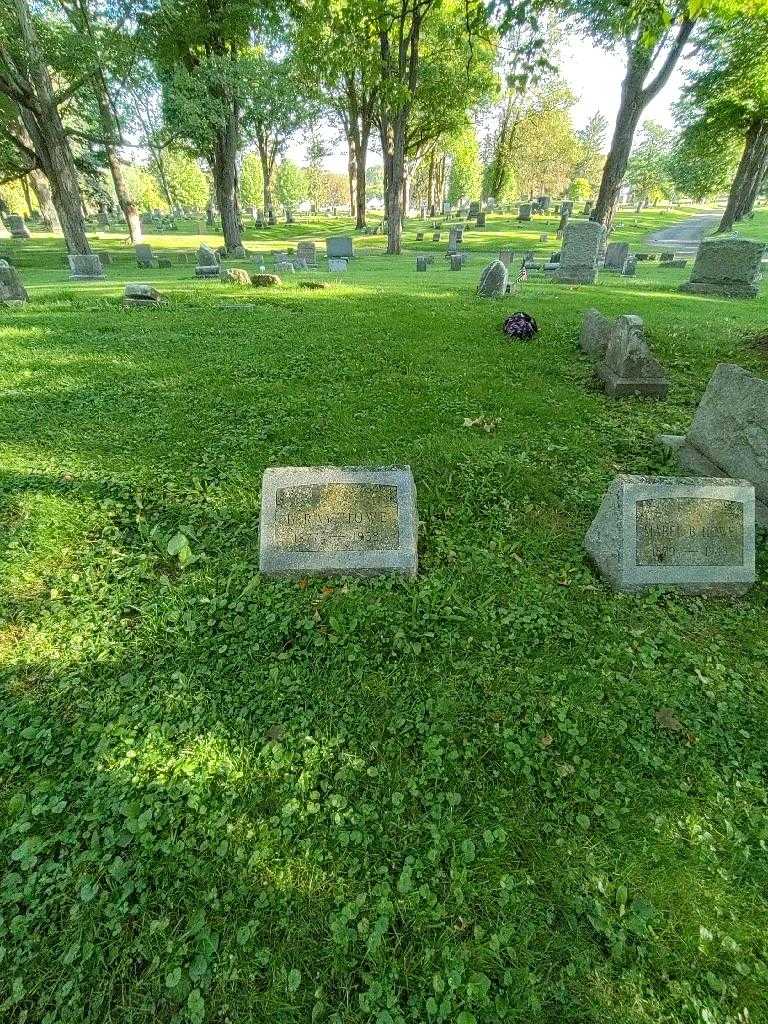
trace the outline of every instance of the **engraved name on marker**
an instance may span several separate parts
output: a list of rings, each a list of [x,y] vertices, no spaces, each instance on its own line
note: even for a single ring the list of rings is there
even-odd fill
[[[742,504],[738,502],[701,498],[642,499],[636,503],[637,530],[636,566],[666,565],[671,566],[721,566],[741,565],[744,557],[744,537]]]
[[[397,488],[393,486],[357,483],[331,483],[278,488],[276,493],[275,538],[277,546],[294,551],[319,552],[378,550],[394,550],[399,546]]]

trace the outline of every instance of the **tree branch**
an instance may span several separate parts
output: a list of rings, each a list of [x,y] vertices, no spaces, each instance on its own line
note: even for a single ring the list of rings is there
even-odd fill
[[[666,84],[693,30],[695,21],[685,16],[679,27],[677,36],[669,51],[665,60],[655,77],[643,90],[642,94],[645,104],[649,103]]]

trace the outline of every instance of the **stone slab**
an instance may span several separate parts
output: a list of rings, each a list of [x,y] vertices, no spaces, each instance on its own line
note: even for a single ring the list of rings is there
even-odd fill
[[[76,254],[67,256],[70,269],[70,280],[85,280],[104,279],[104,268],[98,255],[93,255]]]
[[[621,475],[614,479],[585,538],[585,547],[592,561],[614,589],[624,592],[641,592],[655,587],[674,588],[693,593],[744,593],[755,581],[755,524],[754,487],[747,481],[712,478],[657,477]]]
[[[260,572],[272,576],[298,576],[340,573],[363,575],[389,573],[416,574],[418,565],[417,551],[418,523],[415,485],[410,467],[271,467],[265,471],[262,483],[260,540]]]
[[[681,291],[696,294],[712,294],[727,297],[756,297],[758,293],[761,262],[765,249],[764,243],[736,236],[725,235],[705,239],[700,243],[689,281],[680,286]]]
[[[329,272],[345,272],[348,268],[348,262],[347,258],[328,256],[328,268]]]
[[[348,236],[336,236],[326,238],[326,248],[328,259],[337,258],[342,258],[349,259],[353,258],[353,239]]]
[[[598,271],[597,262],[600,248],[605,238],[605,229],[602,224],[592,221],[570,221],[565,229],[560,266],[554,277],[556,281],[568,284],[576,284],[580,283],[593,284],[597,281]]]

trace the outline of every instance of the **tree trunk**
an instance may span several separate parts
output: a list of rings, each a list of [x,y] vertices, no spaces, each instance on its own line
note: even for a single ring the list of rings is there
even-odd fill
[[[405,175],[405,129],[407,118],[407,107],[398,112],[392,123],[392,150],[390,158],[390,178],[387,189],[388,201],[388,210],[387,255],[399,255],[401,251],[401,235],[403,211],[402,206],[402,199]]]
[[[26,204],[29,218],[33,216],[34,212],[31,201],[31,198],[29,182],[27,177],[22,177],[20,181]]]
[[[244,255],[236,203],[237,177],[236,159],[237,155],[238,125],[238,113],[234,102],[229,100],[226,124],[216,133],[213,166],[214,183],[217,203],[221,219],[225,250],[229,255],[238,256]]]
[[[357,167],[356,156],[351,138],[348,138],[348,180],[350,203],[350,211],[353,216],[355,214],[356,206]]]
[[[356,222],[356,228],[361,229],[366,226],[366,214],[367,210],[366,206],[367,192],[366,174],[367,154],[367,137],[364,142],[361,140],[360,147],[356,156],[356,172],[357,176],[356,187],[356,208],[355,212]]]
[[[744,150],[730,190],[727,206],[716,233],[726,233],[731,231],[735,223],[751,212],[762,182],[768,169],[768,121],[758,120],[752,123],[747,134]]]
[[[118,202],[127,223],[131,241],[134,245],[142,241],[143,235],[140,216],[138,209],[131,199],[125,180],[122,168],[115,149],[108,143],[105,149]]]
[[[61,229],[56,209],[52,201],[49,183],[42,172],[38,170],[31,170],[28,176],[32,189],[35,193],[40,210],[42,222],[50,231],[58,233]]]
[[[676,35],[652,81],[646,81],[652,70],[655,55],[660,49],[649,45],[641,24],[633,39],[629,41],[627,71],[622,84],[620,104],[611,145],[604,168],[598,197],[591,216],[592,220],[602,223],[608,232],[612,224],[636,129],[644,110],[666,84],[691,34],[694,22],[686,17],[678,25]]]
[[[42,59],[26,0],[15,0],[21,37],[25,46],[29,76],[35,92],[36,110],[26,106],[20,106],[21,116],[41,168],[50,183],[52,201],[56,209],[69,254],[91,255],[81,205],[82,201],[74,161],[55,98],[53,87],[47,67]]]

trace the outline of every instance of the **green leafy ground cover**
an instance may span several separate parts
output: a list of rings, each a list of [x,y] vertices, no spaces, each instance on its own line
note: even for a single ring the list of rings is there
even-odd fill
[[[382,239],[360,239],[361,255],[342,278],[311,271],[268,291],[193,280],[191,265],[140,272],[117,237],[103,243],[118,255],[104,283],[69,283],[59,242],[1,243],[20,268],[32,300],[23,310],[0,311],[0,673],[0,1019],[15,1022],[233,1022],[639,1024],[745,1024],[768,1019],[766,624],[768,556],[759,552],[759,585],[743,601],[610,594],[585,562],[580,542],[615,472],[666,472],[655,433],[685,430],[715,364],[728,359],[768,374],[765,355],[752,339],[765,331],[766,301],[727,301],[676,292],[688,273],[640,263],[635,279],[602,274],[597,287],[563,287],[539,276],[503,302],[482,302],[473,293],[485,257],[452,274],[442,259],[417,277],[413,224],[402,260],[374,255]],[[421,571],[418,579],[269,581],[257,576],[260,475],[268,464],[410,463],[419,489]],[[672,379],[669,402],[610,401],[592,387],[590,365],[575,351],[582,311],[593,304],[607,313],[639,312]],[[485,232],[469,232],[468,248],[526,247],[540,232],[494,217]],[[119,299],[125,280],[151,280],[169,297],[160,310],[122,309]],[[532,343],[509,343],[499,331],[502,317],[519,308],[533,313],[542,328]],[[248,236],[248,248],[339,231],[339,225],[316,222]],[[684,214],[622,215],[621,234],[639,245],[645,233]],[[196,235],[150,237],[156,248],[195,248]],[[491,433],[462,425],[478,416],[499,422]],[[311,278],[331,282],[323,291],[301,289]]]

